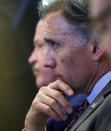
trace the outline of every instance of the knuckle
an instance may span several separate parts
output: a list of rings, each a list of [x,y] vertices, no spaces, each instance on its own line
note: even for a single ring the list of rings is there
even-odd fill
[[[40,88],[39,91],[40,92],[44,92],[44,91],[46,87],[44,86]]]
[[[50,113],[51,111],[51,107],[48,106],[46,109],[46,113]]]
[[[62,96],[62,93],[60,92],[56,92],[55,95],[56,98],[58,98]]]
[[[57,86],[61,81],[59,78],[56,82]]]
[[[53,83],[51,83],[47,86],[50,88],[53,88],[54,84],[53,86]]]
[[[62,81],[60,80],[59,78],[57,81],[58,83]]]
[[[50,102],[51,106],[54,106],[56,104],[56,100],[51,100],[51,104]]]
[[[32,104],[32,108],[35,109],[36,109],[38,102],[37,101],[33,101]]]
[[[57,80],[52,83],[50,83],[54,86],[58,86],[58,85],[60,82],[59,78],[58,80]]]
[[[41,111],[41,103],[37,101],[33,101],[35,102],[32,102],[31,109],[31,113],[33,110],[33,114],[40,113]]]
[[[35,98],[32,103],[32,105],[31,105],[33,109],[36,109],[40,104],[40,103],[39,99],[37,99]]]
[[[54,82],[52,82],[48,84],[48,87],[52,86]]]

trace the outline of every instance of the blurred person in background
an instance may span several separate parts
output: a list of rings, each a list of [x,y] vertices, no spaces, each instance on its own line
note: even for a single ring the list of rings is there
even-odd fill
[[[90,16],[92,19],[92,25],[94,26],[95,30],[96,30],[95,35],[97,39],[101,44],[101,46],[102,46],[104,50],[106,50],[109,55],[110,58],[111,56],[111,0],[91,0],[90,3]]]
[[[109,7],[111,3],[111,0],[104,0],[106,1],[102,0],[90,0],[90,11],[91,17],[95,18],[99,18]]]

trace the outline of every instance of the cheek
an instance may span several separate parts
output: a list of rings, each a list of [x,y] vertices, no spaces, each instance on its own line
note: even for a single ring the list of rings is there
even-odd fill
[[[50,83],[51,82],[55,81],[55,80],[54,76],[53,71],[48,68],[49,69],[46,68],[42,70],[38,80],[42,85],[46,85]]]
[[[68,54],[70,55],[65,55],[60,59],[61,63],[67,63],[74,64],[74,55],[72,54]]]
[[[73,67],[75,62],[73,61],[75,60],[74,55],[73,53],[68,53],[66,56],[66,54],[61,57],[60,58],[60,64],[63,69],[66,69],[67,67],[67,71],[68,70]]]

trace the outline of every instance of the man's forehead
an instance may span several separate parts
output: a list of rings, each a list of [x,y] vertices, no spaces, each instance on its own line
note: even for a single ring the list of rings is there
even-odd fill
[[[59,12],[53,12],[55,13],[51,13],[45,17],[45,18],[40,20],[38,24],[39,27],[46,31],[46,30],[52,33],[57,32],[57,31],[63,33],[69,33],[70,29],[69,31],[70,27],[69,28],[70,25],[67,21],[65,17]]]
[[[40,43],[40,41],[43,42],[46,40],[44,39],[49,39],[53,41],[55,41],[59,43],[63,43],[73,38],[74,39],[75,30],[75,26],[70,24],[70,23],[67,22],[67,21],[61,13],[55,12],[57,13],[52,13],[48,15],[43,19],[40,20],[37,25],[35,34],[34,41],[37,41],[35,42],[36,44],[38,40]]]

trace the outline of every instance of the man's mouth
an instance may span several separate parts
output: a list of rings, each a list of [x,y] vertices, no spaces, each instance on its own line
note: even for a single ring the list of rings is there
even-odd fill
[[[53,76],[57,79],[56,80],[60,79],[64,81],[64,77],[61,75],[56,74]]]

